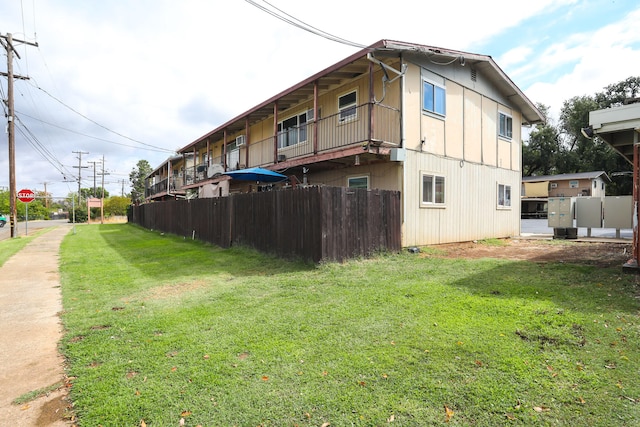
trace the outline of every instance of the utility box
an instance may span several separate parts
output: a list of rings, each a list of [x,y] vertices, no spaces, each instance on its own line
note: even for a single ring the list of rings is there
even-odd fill
[[[575,209],[576,213],[576,226],[586,228],[602,228],[602,199],[599,197],[578,197],[576,200],[576,205]]]
[[[633,203],[632,196],[606,196],[604,203],[604,225],[606,228],[625,229],[629,229],[633,228]]]
[[[571,197],[550,197],[548,200],[548,226],[552,228],[573,228],[573,202]]]

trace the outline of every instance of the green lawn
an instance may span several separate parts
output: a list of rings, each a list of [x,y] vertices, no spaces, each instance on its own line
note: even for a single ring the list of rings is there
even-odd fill
[[[86,225],[63,241],[61,261],[65,335],[62,345],[72,383],[71,395],[80,426],[179,426],[182,418],[185,426],[431,426],[640,426],[640,317],[636,276],[622,274],[620,267],[609,269],[581,265],[483,260],[453,260],[407,252],[338,264],[313,265],[285,261],[239,247],[227,250],[126,225]]]

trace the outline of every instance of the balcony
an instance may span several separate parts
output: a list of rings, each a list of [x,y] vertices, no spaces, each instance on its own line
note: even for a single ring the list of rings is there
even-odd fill
[[[266,167],[276,164],[295,161],[297,165],[316,163],[323,153],[335,153],[334,158],[353,156],[346,150],[350,147],[359,147],[364,151],[382,146],[393,147],[399,146],[401,141],[401,116],[399,110],[381,104],[367,103],[357,107],[347,113],[343,112],[287,129],[265,139],[251,142],[244,146],[228,149],[225,163],[222,157],[211,159],[211,164],[218,164],[225,171],[253,167]],[[185,182],[185,186],[195,186],[199,183],[214,178],[208,171],[208,163],[204,162],[190,168],[192,178]]]

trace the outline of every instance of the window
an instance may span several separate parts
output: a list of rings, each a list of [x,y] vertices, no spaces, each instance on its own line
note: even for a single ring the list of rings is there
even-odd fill
[[[444,116],[446,109],[446,92],[444,87],[425,80],[423,80],[423,110],[440,115]]]
[[[240,151],[235,141],[227,144],[226,161],[228,170],[235,170],[239,168],[240,158]]]
[[[283,148],[307,141],[307,123],[313,120],[313,110],[308,110],[301,114],[289,118],[279,123],[278,124],[278,148]]]
[[[579,181],[577,180],[573,180],[569,181],[569,187],[572,188],[578,188],[579,186]]]
[[[512,137],[512,130],[513,122],[512,117],[502,112],[499,112],[499,136],[504,138],[511,139]]]
[[[498,184],[498,207],[504,208],[511,207],[511,186],[509,185]]]
[[[348,188],[358,188],[369,189],[369,177],[367,176],[356,176],[352,177],[348,177],[347,179],[348,183],[347,184]]]
[[[422,174],[422,204],[431,205],[443,205],[445,202],[445,177],[429,174]]]
[[[355,120],[357,117],[357,93],[358,92],[354,91],[347,94],[340,96],[338,99],[339,121],[343,122],[351,120]]]
[[[553,189],[557,188],[557,183],[553,182],[551,183],[550,184],[550,188]]]
[[[593,188],[596,189],[597,189],[597,181],[594,180],[593,183]]]

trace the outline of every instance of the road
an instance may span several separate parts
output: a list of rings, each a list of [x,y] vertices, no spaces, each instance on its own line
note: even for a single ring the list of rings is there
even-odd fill
[[[68,220],[64,219],[62,220],[40,220],[28,221],[28,223],[22,222],[18,222],[16,229],[17,231],[17,235],[20,236],[30,235],[34,232],[43,228],[54,227],[59,225],[68,224]],[[0,228],[0,241],[10,238],[11,230],[8,222],[4,227]]]

